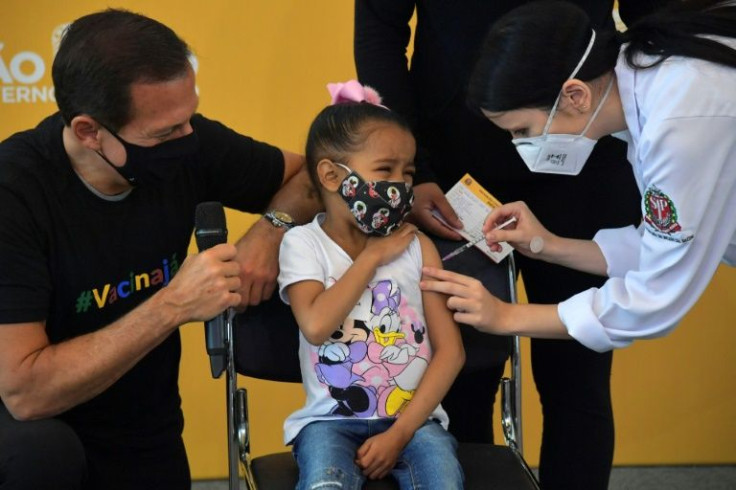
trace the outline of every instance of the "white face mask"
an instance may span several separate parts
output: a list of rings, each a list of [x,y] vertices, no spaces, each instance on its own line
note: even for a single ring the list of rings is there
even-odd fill
[[[548,131],[560,100],[561,93],[557,97],[541,135],[532,137],[512,139],[512,143],[516,146],[517,151],[529,169],[533,172],[578,176],[598,140],[585,137],[586,133],[601,109],[610,92],[613,81],[612,77],[604,94],[596,109],[581,133],[577,135],[567,134],[549,134]],[[568,79],[572,79],[577,73],[589,55],[595,40],[595,31],[593,31],[589,45],[578,64]]]

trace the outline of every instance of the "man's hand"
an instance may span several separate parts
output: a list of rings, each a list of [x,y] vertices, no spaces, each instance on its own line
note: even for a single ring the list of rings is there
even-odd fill
[[[175,276],[166,288],[162,289],[158,294],[164,303],[173,306],[177,316],[176,325],[194,321],[205,321],[227,309],[240,303],[240,297],[238,293],[241,283],[238,276],[239,270],[238,264],[235,260],[236,250],[234,246],[229,244],[220,244],[196,254],[188,256]]]
[[[450,225],[456,228],[462,228],[463,225],[450,205],[441,189],[437,184],[429,182],[414,186],[414,194],[415,198],[412,210],[409,216],[409,220],[413,222],[423,230],[439,237],[454,240],[461,240],[462,238],[459,234],[441,223],[438,219],[433,216],[432,211],[434,210],[440,214]]]
[[[240,266],[240,272],[241,286],[239,290],[241,301],[237,309],[243,311],[249,305],[256,305],[265,300],[270,298],[276,287],[276,280],[279,272],[278,261],[280,243],[286,230],[285,228],[277,228],[260,218],[236,244],[237,250],[236,260]]]
[[[237,250],[232,244],[223,243],[187,257],[170,282],[141,304],[113,322],[95,331],[52,343],[47,336],[45,323],[41,321],[3,325],[0,329],[0,397],[7,408],[18,420],[31,420],[55,416],[93,398],[106,390],[132,368],[148,353],[172,334],[181,324],[206,320],[240,303],[239,265],[235,260]]]

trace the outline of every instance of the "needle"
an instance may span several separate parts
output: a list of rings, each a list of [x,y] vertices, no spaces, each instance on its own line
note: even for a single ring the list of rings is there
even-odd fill
[[[442,257],[441,261],[445,261],[450,259],[471,248],[486,238],[483,234],[480,237],[474,240],[467,243],[451,252],[447,256]],[[501,229],[517,221],[517,217],[511,217],[511,218],[499,225],[494,228],[493,230]]]

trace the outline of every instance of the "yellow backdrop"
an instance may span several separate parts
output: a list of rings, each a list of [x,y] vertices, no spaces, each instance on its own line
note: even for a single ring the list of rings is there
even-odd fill
[[[141,12],[167,23],[192,45],[197,56],[201,112],[245,133],[296,152],[302,149],[309,122],[328,100],[325,83],[355,77],[352,59],[352,3],[346,0],[278,1],[211,0],[207,2],[123,0],[111,4],[102,0],[77,0],[73,2],[5,0],[0,21],[0,139],[36,124],[43,116],[55,110],[50,75],[54,39],[60,25],[92,11],[115,5]],[[736,463],[736,409],[733,325],[736,271],[722,267],[702,300],[672,336],[655,342],[645,341],[616,354],[613,378],[613,393],[617,430],[615,464]],[[203,343],[203,327],[198,324],[182,326],[184,351],[180,381],[186,417],[185,437],[194,478],[221,477],[226,474],[225,393],[224,380],[211,380]],[[241,379],[251,396],[252,444],[254,455],[281,450],[281,421],[302,402],[301,388]],[[528,362],[528,343],[524,343],[524,429],[527,460],[536,465],[542,422]],[[254,217],[228,213],[228,223],[232,239],[246,230]]]

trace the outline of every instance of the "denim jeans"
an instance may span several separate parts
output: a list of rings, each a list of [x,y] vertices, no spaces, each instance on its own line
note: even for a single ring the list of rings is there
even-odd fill
[[[325,490],[329,489],[360,490],[366,478],[354,461],[357,450],[366,439],[387,430],[395,419],[341,419],[313,422],[304,427],[295,438],[293,450],[300,472],[297,490]],[[415,434],[400,454],[392,473],[402,490],[423,489],[451,490],[463,488],[463,474],[456,455],[456,440],[436,421],[427,421]]]

